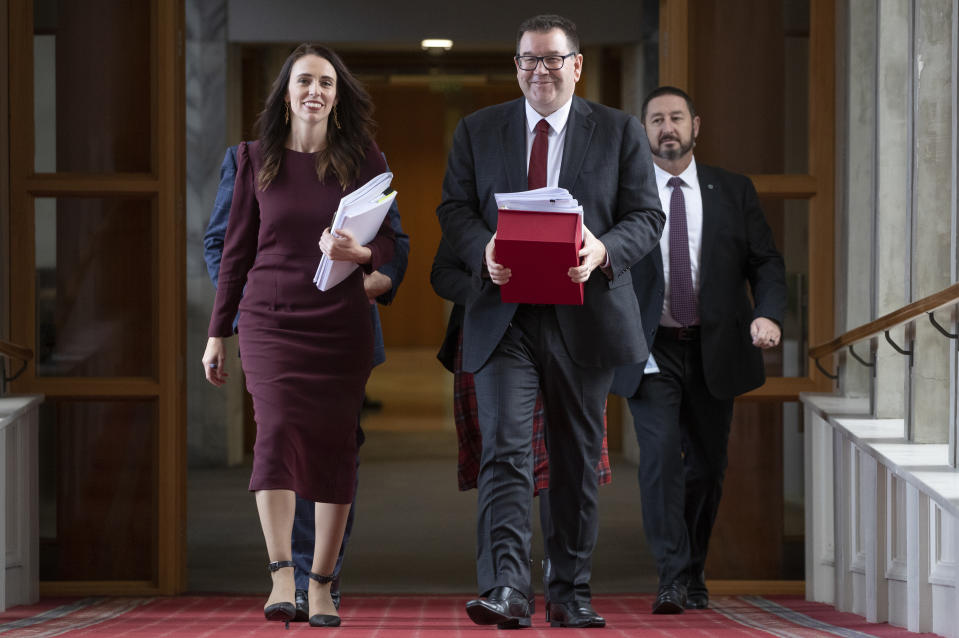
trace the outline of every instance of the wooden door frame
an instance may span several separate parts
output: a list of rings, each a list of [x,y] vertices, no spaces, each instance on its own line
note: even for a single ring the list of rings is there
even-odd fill
[[[835,6],[830,0],[809,0],[810,14],[808,115],[809,119],[808,148],[809,174],[774,174],[750,175],[759,196],[808,200],[809,267],[808,324],[807,343],[822,343],[834,337],[835,233]],[[659,85],[689,87],[691,50],[695,45],[689,38],[689,22],[690,0],[660,0],[659,16],[660,26]],[[798,401],[799,392],[827,392],[833,389],[832,381],[813,366],[807,365],[807,375],[802,377],[769,377],[763,386],[744,395],[745,400],[774,401]]]
[[[151,399],[157,402],[156,478],[155,581],[45,581],[40,584],[41,595],[170,595],[186,589],[186,530],[185,215],[185,123],[184,6],[182,1],[152,0],[151,103],[152,167],[151,172],[118,174],[34,173],[33,71],[33,0],[9,0],[9,21],[4,32],[9,34],[9,66],[10,120],[18,124],[11,128],[9,177],[10,299],[16,301],[17,312],[10,312],[11,339],[22,344],[35,344],[34,245],[34,197],[142,195],[152,198],[154,208],[155,258],[155,374],[149,377],[73,378],[37,377],[33,361],[12,388],[18,393],[36,393],[57,398]]]
[[[9,337],[10,311],[10,243],[9,239],[10,219],[9,160],[10,156],[9,123],[9,103],[10,91],[9,64],[0,65],[0,268],[4,269],[5,274],[0,282],[0,337]],[[8,0],[0,0],[0,52],[3,52],[7,60],[11,59],[9,44],[8,13]]]

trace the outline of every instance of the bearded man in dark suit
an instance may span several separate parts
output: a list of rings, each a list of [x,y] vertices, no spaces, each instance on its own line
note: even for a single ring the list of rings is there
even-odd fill
[[[547,615],[553,626],[602,627],[606,622],[590,605],[591,560],[598,533],[596,468],[601,454],[604,404],[616,366],[647,359],[648,353],[629,267],[657,246],[664,222],[646,137],[636,117],[573,96],[583,65],[575,24],[560,16],[546,15],[527,19],[519,28],[515,64],[523,98],[477,111],[461,121],[456,129],[443,188],[443,200],[437,211],[445,239],[470,267],[475,283],[466,308],[463,341],[463,369],[474,374],[483,447],[478,484],[477,572],[480,597],[466,604],[472,621],[506,628],[531,626],[532,596],[530,589],[530,511],[533,489],[531,454],[532,418],[537,392],[541,390],[546,412],[553,532],[545,539],[553,567],[548,584]],[[502,303],[498,287],[509,281],[512,272],[496,261],[497,192],[514,192],[544,186],[566,187],[584,208],[584,240],[578,265],[566,273],[574,283],[584,283],[584,304],[579,306]]]
[[[658,192],[668,220],[660,244],[631,270],[641,306],[647,308],[650,297],[658,294],[662,311],[652,344],[652,354],[660,372],[644,375],[642,365],[634,364],[617,369],[612,391],[628,398],[640,449],[639,483],[641,492],[644,532],[658,566],[659,590],[653,613],[681,613],[687,608],[704,608],[709,605],[704,570],[709,539],[720,501],[727,460],[727,446],[735,397],[765,383],[762,349],[778,345],[786,299],[784,264],[749,178],[695,162],[693,152],[701,121],[688,94],[674,87],[659,87],[646,98],[641,116],[653,155]]]

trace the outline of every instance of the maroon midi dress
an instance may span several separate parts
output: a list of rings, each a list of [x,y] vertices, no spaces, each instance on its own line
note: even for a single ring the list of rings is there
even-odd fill
[[[373,340],[371,315],[361,276],[393,258],[394,235],[386,219],[371,244],[372,262],[355,270],[347,279],[325,293],[318,290],[312,280],[322,254],[318,244],[324,228],[330,225],[341,197],[387,169],[375,143],[368,149],[357,180],[344,191],[333,175],[320,182],[315,171],[315,155],[285,149],[277,175],[266,190],[259,190],[255,180],[262,163],[256,142],[239,146],[237,157],[237,175],[221,263],[216,297],[208,336],[227,337],[233,334],[232,321],[239,308],[239,346],[242,366],[253,401],[257,431],[249,490],[286,489],[315,502],[346,504],[353,500],[357,455],[356,430],[366,382],[372,367]]]

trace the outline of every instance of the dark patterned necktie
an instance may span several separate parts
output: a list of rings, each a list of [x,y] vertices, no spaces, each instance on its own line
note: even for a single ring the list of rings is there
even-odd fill
[[[682,190],[683,180],[678,177],[671,177],[667,183],[672,189],[669,218],[669,253],[670,314],[682,327],[699,324],[696,299],[692,282],[685,201]]]
[[[550,126],[546,119],[541,119],[537,124],[535,128],[535,135],[532,146],[529,160],[528,171],[528,189],[531,190],[545,187],[547,184],[547,169],[548,135]]]

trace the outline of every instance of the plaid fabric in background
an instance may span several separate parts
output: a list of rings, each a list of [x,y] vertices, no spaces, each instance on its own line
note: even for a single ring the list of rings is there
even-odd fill
[[[482,443],[478,420],[475,389],[473,374],[462,371],[462,334],[460,334],[454,365],[454,417],[458,440],[458,486],[461,491],[476,488],[482,449]],[[532,443],[533,447],[534,494],[549,487],[549,473],[548,454],[545,441],[545,417],[541,394],[538,394],[534,411]],[[611,471],[608,455],[608,446],[606,434],[606,416],[604,411],[604,433],[601,458],[597,468],[599,475],[599,485],[611,483]]]

